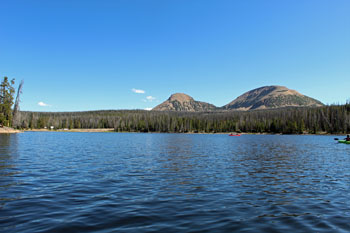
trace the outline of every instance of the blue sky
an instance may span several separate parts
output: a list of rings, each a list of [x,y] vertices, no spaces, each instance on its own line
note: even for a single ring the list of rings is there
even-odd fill
[[[34,1],[0,0],[0,75],[25,81],[21,106],[21,110],[44,111],[77,111],[107,109],[142,109],[154,107],[176,92],[186,93],[198,100],[209,102],[218,106],[225,105],[248,90],[267,85],[283,85],[328,104],[343,103],[350,98],[350,1],[346,0],[160,0],[136,0],[90,1],[84,0]],[[134,93],[141,89],[145,93]]]

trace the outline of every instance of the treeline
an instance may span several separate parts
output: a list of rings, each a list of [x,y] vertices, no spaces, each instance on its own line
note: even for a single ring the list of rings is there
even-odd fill
[[[289,108],[270,110],[259,110],[244,112],[233,111],[219,112],[165,112],[134,110],[75,112],[62,112],[58,113],[44,112],[20,112],[18,128],[29,128],[33,129],[54,127],[54,129],[105,128],[113,128],[118,132],[156,132],[185,133],[189,132],[198,133],[203,132],[208,133],[231,132],[262,133],[272,133],[295,134],[309,133],[313,134],[320,133],[350,133],[350,102],[344,105],[328,106],[313,108]]]

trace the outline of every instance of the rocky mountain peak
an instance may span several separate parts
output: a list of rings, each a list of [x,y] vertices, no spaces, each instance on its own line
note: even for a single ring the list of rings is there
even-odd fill
[[[177,101],[181,103],[185,102],[189,102],[195,100],[192,97],[186,94],[182,93],[174,93],[176,94],[172,94],[169,98],[168,100],[171,101]]]
[[[176,93],[171,95],[168,99],[151,110],[160,111],[184,111],[193,112],[200,111],[198,112],[205,111],[211,111],[217,109],[214,105],[207,103],[199,101],[194,100],[192,97],[186,94],[182,93]]]

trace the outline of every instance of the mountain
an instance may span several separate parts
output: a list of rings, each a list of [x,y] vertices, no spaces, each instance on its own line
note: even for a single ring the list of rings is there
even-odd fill
[[[204,102],[194,100],[191,96],[181,93],[178,93],[171,95],[168,99],[151,110],[160,111],[186,111],[190,112],[207,111],[211,111],[217,109],[214,105]]]
[[[288,107],[314,107],[323,106],[323,103],[307,96],[303,95],[298,92],[294,90],[289,89],[283,86],[265,86],[247,92],[237,98],[228,104],[222,107],[223,109],[230,110],[241,110],[243,111],[257,109],[266,109]]]

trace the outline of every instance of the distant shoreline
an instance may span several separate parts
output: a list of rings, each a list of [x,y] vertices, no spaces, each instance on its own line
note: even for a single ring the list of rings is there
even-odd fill
[[[60,129],[56,130],[42,129],[33,129],[23,130],[26,132],[115,132],[114,128],[99,128],[97,129]]]
[[[275,133],[277,134],[271,133],[251,133],[223,132],[210,133],[200,132],[196,133],[194,132],[178,133],[180,132],[173,133],[175,132],[138,132],[120,131],[116,131],[112,128],[99,128],[95,129],[60,129],[56,130],[42,129],[29,129],[21,131],[17,130],[15,131],[20,132],[72,132],[93,133],[107,133],[105,132],[114,133],[139,133],[158,134],[162,133],[167,134],[208,134],[227,135],[231,134],[250,135],[321,135],[328,136],[347,135],[345,134],[329,134],[325,132],[321,132],[314,134],[307,133],[299,134],[289,134]]]

